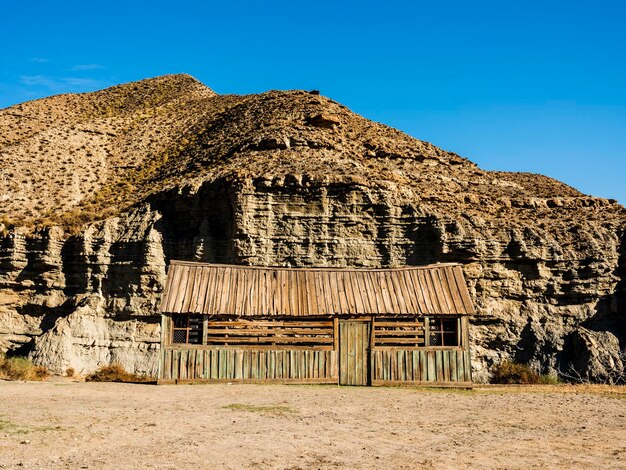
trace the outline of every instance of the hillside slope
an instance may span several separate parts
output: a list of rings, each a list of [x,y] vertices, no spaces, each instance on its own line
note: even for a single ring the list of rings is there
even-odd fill
[[[486,379],[490,365],[507,357],[526,362],[547,373],[573,366],[593,378],[603,377],[602,362],[617,356],[624,333],[623,298],[625,209],[614,201],[587,196],[549,177],[524,173],[488,172],[459,156],[362,117],[314,91],[274,91],[248,96],[218,95],[188,75],[174,75],[145,80],[87,94],[54,96],[0,110],[0,215],[5,235],[0,241],[0,346],[28,352],[37,360],[59,370],[69,367],[88,369],[115,360],[141,372],[153,371],[158,335],[156,309],[169,259],[268,265],[381,267],[448,261],[462,261],[478,311],[472,330],[476,378]],[[602,350],[593,344],[611,344]]]

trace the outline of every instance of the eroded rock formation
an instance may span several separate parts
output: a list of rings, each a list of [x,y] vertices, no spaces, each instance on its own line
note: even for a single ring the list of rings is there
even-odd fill
[[[471,329],[475,379],[486,381],[491,364],[509,358],[530,364],[540,372],[549,373],[574,365],[583,376],[604,380],[593,357],[608,357],[624,348],[626,328],[624,296],[624,208],[616,202],[588,196],[545,176],[482,171],[469,161],[354,114],[337,103],[313,93],[295,91],[246,96],[217,96],[189,77],[173,75],[70,98],[74,112],[60,124],[43,120],[46,113],[32,110],[61,106],[63,96],[45,99],[0,111],[0,127],[7,135],[0,148],[2,172],[13,171],[2,196],[9,202],[2,210],[7,230],[0,242],[0,348],[29,353],[33,359],[60,373],[68,367],[85,372],[114,361],[138,373],[155,373],[160,323],[156,311],[170,258],[256,265],[386,267],[451,261],[462,262],[478,312]],[[86,155],[102,148],[102,133],[82,142],[81,152],[70,152],[66,144],[44,146],[41,151],[53,172],[73,164],[89,182],[91,191],[72,192],[74,181],[57,177],[46,189],[50,194],[73,195],[64,203],[29,205],[27,212],[11,198],[16,172],[10,164],[48,135],[115,126],[93,178],[84,172]],[[21,169],[20,177],[31,183],[20,188],[23,201],[35,196],[40,174]],[[610,334],[612,353],[599,353],[597,343]],[[132,165],[125,165],[125,155],[132,155]],[[31,131],[18,130],[28,121]]]

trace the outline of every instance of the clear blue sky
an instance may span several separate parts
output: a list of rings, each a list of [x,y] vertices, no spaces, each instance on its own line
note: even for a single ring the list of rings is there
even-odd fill
[[[626,1],[389,1],[244,1],[150,2],[24,1],[0,0],[3,21],[0,31],[0,109],[22,101],[59,93],[89,91],[124,82],[170,73],[188,72],[219,93],[251,93],[274,89],[316,89],[362,114],[467,157],[486,169],[537,172],[557,178],[589,194],[626,201]]]

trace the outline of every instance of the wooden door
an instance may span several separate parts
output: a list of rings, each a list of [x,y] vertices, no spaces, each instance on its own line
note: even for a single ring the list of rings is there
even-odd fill
[[[369,374],[370,322],[362,321],[339,321],[339,385],[369,385]]]

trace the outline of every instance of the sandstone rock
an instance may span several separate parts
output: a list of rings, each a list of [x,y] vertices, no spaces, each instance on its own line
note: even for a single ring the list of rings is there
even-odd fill
[[[593,331],[580,326],[572,332],[570,337],[571,345],[572,368],[565,371],[574,378],[586,381],[616,384],[626,384],[626,349],[621,349],[619,339],[609,331]]]
[[[47,173],[62,176],[46,179],[46,193],[38,193],[39,176],[29,176],[32,186],[0,188],[12,198],[0,207],[0,214],[19,224],[0,238],[0,348],[30,353],[34,360],[62,373],[68,366],[85,373],[113,360],[138,373],[154,372],[159,338],[158,303],[170,259],[277,266],[387,267],[453,261],[463,263],[478,314],[472,319],[471,336],[475,380],[488,380],[490,366],[506,358],[529,363],[540,372],[554,372],[579,353],[583,359],[602,346],[580,347],[581,340],[568,341],[574,331],[592,321],[594,331],[610,331],[623,345],[626,341],[624,232],[626,212],[622,206],[586,196],[552,178],[524,173],[487,172],[463,158],[356,115],[329,99],[300,91],[272,92],[249,96],[218,96],[189,77],[167,77],[137,84],[141,101],[123,87],[93,95],[54,97],[0,111],[0,163],[8,167],[32,151],[35,158],[44,158]],[[106,161],[121,168],[89,163],[85,153],[103,146],[111,154]],[[594,359],[572,362],[596,381],[603,379]],[[76,191],[64,168],[68,165],[88,181]],[[59,222],[67,230],[35,228],[43,220]],[[77,131],[81,149],[66,147]],[[47,200],[39,213],[35,203],[42,197]],[[28,173],[20,163],[15,172]],[[45,212],[51,207],[61,207],[56,213]]]

